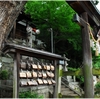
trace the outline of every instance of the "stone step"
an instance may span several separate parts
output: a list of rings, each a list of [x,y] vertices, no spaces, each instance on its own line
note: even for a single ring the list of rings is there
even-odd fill
[[[79,95],[73,93],[69,94],[65,93],[62,93],[62,96],[68,96],[66,97],[70,96],[68,97],[74,97]]]
[[[72,99],[77,98],[83,98],[79,96],[67,96],[69,95],[65,96],[67,95],[62,95],[62,98],[74,98]]]
[[[74,94],[74,92],[70,90],[68,90],[70,91],[64,90],[60,92],[63,94]]]
[[[79,96],[76,94],[69,94],[66,96]]]
[[[70,91],[70,89],[65,87],[61,87],[61,91]]]
[[[61,88],[66,88],[66,86],[65,85],[61,85]]]
[[[69,88],[68,89],[65,85],[61,85],[61,94],[65,96],[75,97],[79,95],[77,94]]]

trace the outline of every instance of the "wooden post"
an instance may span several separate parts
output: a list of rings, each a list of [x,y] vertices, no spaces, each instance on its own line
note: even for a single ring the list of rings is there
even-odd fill
[[[53,98],[59,98],[59,94],[61,93],[61,81],[60,70],[62,69],[60,64],[58,67],[57,65],[57,61],[55,59],[55,77],[56,85],[54,87],[54,93]],[[59,76],[60,76],[60,77],[59,78]]]
[[[59,68],[58,70],[59,66],[57,66],[57,61],[55,59],[54,63],[55,69],[55,79],[56,83],[54,87],[52,88],[54,89],[53,98],[58,98],[58,72]]]
[[[57,76],[58,74],[58,94],[61,93],[61,81],[60,70],[62,69],[62,65],[59,65],[59,66],[58,70],[59,68],[58,73]],[[58,98],[59,98],[59,97],[58,96]]]
[[[76,13],[73,18],[74,18],[73,21],[76,22],[81,26],[82,30],[82,40],[83,54],[83,68],[84,82],[84,90],[85,94],[84,97],[87,98],[94,98],[94,87],[93,82],[92,67],[92,56],[90,47],[90,43],[89,30],[87,22],[88,22],[88,17],[86,12],[85,12],[81,14],[81,19]]]
[[[19,96],[19,65],[20,59],[20,55],[21,54],[17,53],[16,52],[14,60],[14,64],[13,77],[13,98],[18,98]]]
[[[88,26],[86,23],[82,29],[82,40],[83,54],[83,66],[84,64],[83,68],[84,82],[84,88],[85,96],[83,97],[88,98],[94,98],[94,91],[93,82],[92,67],[92,58],[90,46],[90,42],[89,31]],[[87,23],[88,21],[88,17],[86,12],[85,12],[81,14],[83,20],[84,19]]]
[[[17,87],[17,66],[16,57],[16,53],[14,57],[14,61],[13,74],[13,98],[17,98],[17,89],[16,91]]]

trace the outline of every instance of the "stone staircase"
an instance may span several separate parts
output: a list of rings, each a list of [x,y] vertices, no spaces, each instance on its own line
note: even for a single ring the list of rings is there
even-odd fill
[[[61,84],[61,92],[62,98],[68,98],[66,97],[71,98],[77,98],[82,96],[82,94],[83,90],[79,87],[77,82],[69,82],[65,77],[62,77]],[[72,79],[70,80],[72,81]]]
[[[78,95],[71,90],[69,89],[71,88],[68,88],[63,85],[62,84],[61,89],[62,96],[63,98],[66,97],[78,97]]]

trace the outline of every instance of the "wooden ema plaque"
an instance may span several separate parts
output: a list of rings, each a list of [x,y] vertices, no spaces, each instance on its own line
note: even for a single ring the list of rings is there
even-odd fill
[[[19,75],[20,78],[26,78],[27,77],[25,72],[20,72]]]
[[[49,66],[46,62],[46,65],[42,64],[41,66],[38,62],[37,64],[32,63],[26,62],[26,63],[22,61],[20,64],[20,68],[21,68],[19,75],[20,79],[20,85],[23,86],[33,86],[37,85],[35,86],[40,85],[51,85],[56,83],[54,79],[55,76],[53,72],[54,72],[55,69],[53,65],[50,64]],[[30,70],[28,67],[27,69],[27,63],[28,63],[28,66],[30,66]]]
[[[32,69],[38,69],[37,65],[36,64],[32,64]]]

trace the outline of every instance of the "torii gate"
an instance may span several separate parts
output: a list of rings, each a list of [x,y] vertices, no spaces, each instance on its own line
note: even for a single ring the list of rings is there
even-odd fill
[[[93,34],[95,38],[96,37],[98,29],[98,28],[100,25],[100,13],[93,4],[93,2],[91,1],[80,1],[76,0],[72,1],[65,1],[79,14],[74,16],[74,21],[78,23],[81,27],[82,31],[82,39],[83,55],[83,71],[85,83],[84,81],[85,88],[84,91],[85,92],[85,96],[83,97],[88,98],[94,98],[94,92],[93,81],[92,66],[92,56],[90,46],[90,41],[89,30],[88,26],[90,23],[90,26],[94,28],[95,34]]]

